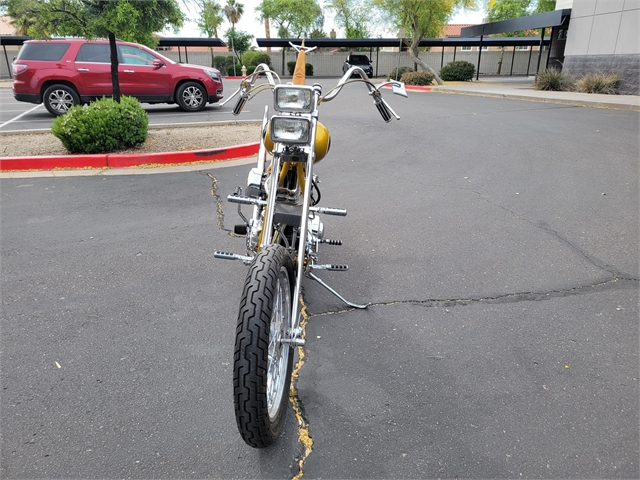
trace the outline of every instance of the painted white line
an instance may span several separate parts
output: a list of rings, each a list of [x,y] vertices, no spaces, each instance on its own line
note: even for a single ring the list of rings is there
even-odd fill
[[[0,124],[0,129],[26,115],[41,107],[42,105],[43,104],[38,104],[40,105],[37,105],[31,109],[17,116],[10,120],[9,120],[2,124]]]

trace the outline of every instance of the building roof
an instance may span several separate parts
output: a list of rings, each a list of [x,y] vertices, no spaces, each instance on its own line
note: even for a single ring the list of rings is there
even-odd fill
[[[465,27],[470,27],[476,24],[447,24],[444,28],[442,33],[443,37],[451,38],[452,37],[461,37],[461,29]]]
[[[10,24],[11,20],[11,17],[7,16],[0,16],[0,35],[12,35],[10,36],[16,35],[16,30],[14,26]]]

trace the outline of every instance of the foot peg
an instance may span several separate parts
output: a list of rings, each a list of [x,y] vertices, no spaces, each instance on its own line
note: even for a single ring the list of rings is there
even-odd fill
[[[348,265],[329,264],[323,265],[317,265],[315,264],[310,266],[311,268],[312,269],[317,270],[338,271],[347,271],[348,269]]]
[[[322,243],[330,245],[334,245],[339,246],[343,244],[342,240],[323,239],[322,242]]]
[[[239,255],[239,254],[224,252],[216,251],[215,250],[214,255],[215,258],[231,260],[241,260],[246,263],[250,263],[253,259],[252,257],[248,256]]]

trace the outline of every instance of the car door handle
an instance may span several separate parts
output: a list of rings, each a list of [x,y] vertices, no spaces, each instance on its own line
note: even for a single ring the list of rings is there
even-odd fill
[[[89,72],[89,69],[87,68],[78,68],[78,71],[81,72]]]
[[[124,73],[134,73],[134,70],[130,70],[126,69],[125,68]]]

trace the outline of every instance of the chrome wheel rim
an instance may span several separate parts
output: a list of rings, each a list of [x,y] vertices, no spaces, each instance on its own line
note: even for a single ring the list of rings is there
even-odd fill
[[[186,88],[183,92],[182,97],[184,104],[191,108],[197,108],[202,104],[203,100],[203,94],[199,87],[191,86]]]
[[[74,101],[72,95],[68,91],[59,89],[60,90],[53,90],[49,95],[49,103],[53,110],[61,113],[65,113],[69,109],[74,106]]]
[[[272,422],[276,418],[284,393],[284,387],[286,380],[288,358],[290,354],[290,347],[281,341],[285,336],[290,314],[291,295],[288,271],[282,266],[278,276],[275,300],[271,318],[269,340],[267,382],[267,401],[269,418]]]

